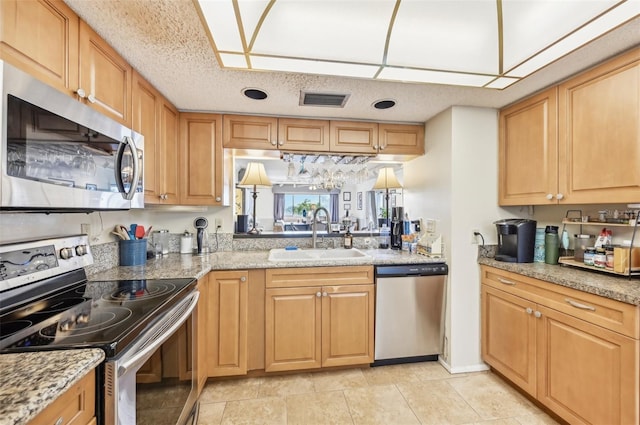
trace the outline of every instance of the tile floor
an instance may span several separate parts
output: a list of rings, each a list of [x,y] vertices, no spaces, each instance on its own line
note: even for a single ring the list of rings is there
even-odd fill
[[[437,361],[410,364],[280,376],[273,376],[208,383],[201,396],[199,425],[224,424],[302,424],[306,425],[327,424],[376,424],[393,425],[416,424],[549,425],[556,422],[491,372],[484,372],[450,375]]]

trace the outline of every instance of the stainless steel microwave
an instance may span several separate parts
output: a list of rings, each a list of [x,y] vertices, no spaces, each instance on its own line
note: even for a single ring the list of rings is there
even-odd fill
[[[121,210],[144,207],[143,160],[144,137],[139,134],[72,98],[58,91],[5,62],[0,61],[0,80],[2,95],[0,106],[0,115],[2,119],[0,159],[0,211],[72,211]]]

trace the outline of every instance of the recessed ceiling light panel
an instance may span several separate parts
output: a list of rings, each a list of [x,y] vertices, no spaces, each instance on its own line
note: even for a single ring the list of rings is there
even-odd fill
[[[242,90],[242,93],[247,97],[254,100],[262,100],[267,98],[268,96],[266,92],[260,89],[254,88],[246,88]]]
[[[382,99],[384,100],[379,100],[373,103],[373,107],[380,110],[388,109],[393,107],[397,104],[394,100],[388,99]]]

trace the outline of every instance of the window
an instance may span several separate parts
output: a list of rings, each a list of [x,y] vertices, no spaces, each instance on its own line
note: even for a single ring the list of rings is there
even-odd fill
[[[305,218],[312,216],[314,208],[323,207],[330,211],[330,195],[327,193],[298,193],[296,194],[285,194],[284,209],[284,222],[295,222],[304,221]]]

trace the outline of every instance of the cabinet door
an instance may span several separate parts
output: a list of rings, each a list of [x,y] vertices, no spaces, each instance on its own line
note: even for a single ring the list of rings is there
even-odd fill
[[[483,284],[481,293],[482,307],[482,359],[527,392],[535,397],[536,393],[536,322],[533,313],[536,307],[535,303],[526,300],[495,289]]]
[[[499,205],[535,205],[557,203],[558,187],[557,124],[557,89],[555,87],[500,111],[499,124]]]
[[[273,117],[250,116],[234,115],[224,115],[223,119],[224,131],[223,130],[224,140],[223,144],[225,148],[255,149],[270,150],[277,148],[277,118]]]
[[[195,364],[198,394],[199,395],[205,386],[208,375],[208,367],[207,363],[208,351],[208,340],[207,335],[210,328],[209,317],[209,276],[207,275],[198,280],[197,288],[200,294],[200,298],[196,307],[195,316],[196,339],[195,344],[196,355]]]
[[[330,122],[326,120],[294,119],[292,118],[278,118],[278,145],[279,149],[286,151],[321,152],[329,152],[329,144]]]
[[[209,273],[208,300],[208,311],[209,315],[207,336],[208,348],[207,364],[209,377],[236,375],[243,375],[247,373],[247,341],[248,271],[225,271]]]
[[[33,419],[29,423],[29,425],[48,425],[52,424],[79,425],[90,424],[94,418],[95,414],[95,394],[96,390],[95,379],[95,370],[91,370],[87,375],[61,395]]]
[[[560,117],[559,124],[560,150],[560,189],[569,203],[619,203],[636,202],[640,197],[640,106],[640,47],[620,57],[560,85],[559,98]]]
[[[374,343],[374,285],[349,285],[347,286],[328,286],[322,288],[322,367],[364,364],[373,363]]]
[[[537,324],[538,358],[538,398],[541,402],[570,423],[601,424],[637,424],[639,420],[638,401],[640,372],[638,364],[638,341],[607,330],[548,308],[538,307],[542,315]]]
[[[362,122],[338,121],[331,121],[330,126],[330,149],[332,152],[351,153],[378,154],[378,123]]]
[[[391,124],[382,123],[378,125],[379,137],[379,150],[380,154],[393,155],[423,155],[425,151],[425,144],[424,125],[413,125]]]
[[[321,367],[321,313],[322,303],[321,288],[307,287],[300,288],[276,288],[266,289],[265,320],[265,372],[317,368]]]
[[[180,168],[181,184],[180,203],[188,205],[223,205],[226,197],[223,192],[223,150],[221,142],[222,134],[221,124],[222,120],[221,116],[216,114],[192,113],[180,113]]]
[[[21,1],[19,0],[1,0],[0,5],[0,53],[2,58],[48,84],[70,95],[78,88],[78,40],[79,18],[64,2],[56,0]]]
[[[161,152],[159,167],[161,171],[159,177],[161,185],[161,191],[162,203],[166,205],[174,205],[179,203],[179,179],[180,177],[178,157],[179,159],[179,114],[177,109],[167,100],[161,96],[159,107],[159,133]],[[145,137],[145,155],[147,150]]]
[[[79,87],[85,91],[87,104],[104,114],[126,125],[131,127],[131,103],[132,69],[130,65],[96,33],[85,23],[81,20],[80,27],[79,61],[80,65],[79,78]]]

